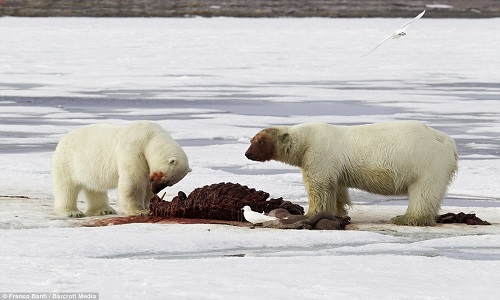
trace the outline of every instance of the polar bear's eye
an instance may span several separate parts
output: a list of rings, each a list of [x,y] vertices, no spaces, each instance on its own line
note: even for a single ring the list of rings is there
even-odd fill
[[[259,143],[257,144],[261,145],[265,144],[265,142],[261,140],[257,142]]]

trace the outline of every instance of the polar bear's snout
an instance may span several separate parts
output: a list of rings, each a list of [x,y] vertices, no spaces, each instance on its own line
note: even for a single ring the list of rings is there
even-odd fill
[[[149,183],[153,193],[157,194],[159,192],[168,186],[170,186],[174,184],[170,184],[167,178],[163,172],[155,172],[150,176],[150,180]]]
[[[255,160],[253,158],[253,155],[248,149],[245,154],[246,157],[251,160]]]
[[[267,160],[270,160],[270,158],[266,158],[258,153],[260,152],[253,148],[257,148],[253,145],[252,144],[246,152],[245,151],[245,156],[250,160],[263,162]]]
[[[150,185],[152,190],[154,194],[156,194],[168,186],[170,185],[166,182],[159,182],[150,181]]]

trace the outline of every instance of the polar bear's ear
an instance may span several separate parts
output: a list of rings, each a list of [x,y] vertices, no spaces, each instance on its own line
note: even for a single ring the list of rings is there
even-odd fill
[[[284,133],[280,135],[280,141],[284,144],[286,144],[288,142],[289,138],[289,133]]]
[[[173,157],[169,159],[169,163],[172,165],[175,165],[177,163],[177,159],[174,157]]]
[[[286,154],[287,155],[289,155],[292,147],[292,142],[289,133],[284,133],[279,136],[281,142],[282,148]]]

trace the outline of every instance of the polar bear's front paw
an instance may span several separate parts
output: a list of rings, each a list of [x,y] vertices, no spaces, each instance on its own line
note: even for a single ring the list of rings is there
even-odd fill
[[[97,216],[102,215],[100,216],[107,215],[116,214],[116,210],[109,206],[103,209],[95,209],[89,210],[86,212],[88,216],[89,215]]]
[[[74,218],[80,218],[85,216],[84,213],[78,210],[74,211],[68,211],[64,213],[67,217]]]

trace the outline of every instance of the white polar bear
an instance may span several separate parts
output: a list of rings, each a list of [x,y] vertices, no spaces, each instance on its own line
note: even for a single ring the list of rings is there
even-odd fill
[[[119,126],[106,124],[97,124],[85,126],[72,131],[63,136],[56,149],[53,157],[52,166],[53,188],[55,213],[71,217],[80,217],[84,215],[77,207],[77,199],[79,192],[83,189],[87,207],[86,215],[101,215],[117,213],[109,205],[107,193],[109,189],[118,188],[118,203],[123,213],[127,215],[137,215],[147,211],[151,197],[166,187],[174,185],[186,176],[191,171],[186,154],[178,144],[158,123],[140,121],[124,126]]]
[[[351,205],[347,188],[355,188],[382,195],[409,195],[409,204],[405,215],[394,217],[391,222],[401,225],[422,226],[433,225],[448,187],[457,169],[457,152],[454,140],[445,134],[420,123],[419,122],[390,122],[357,126],[337,126],[324,123],[309,123],[292,126],[282,126],[263,129],[252,138],[250,146],[245,154],[248,159],[258,161],[277,160],[300,168],[309,200],[308,216],[323,211],[330,212],[336,215],[347,215],[346,207]]]

